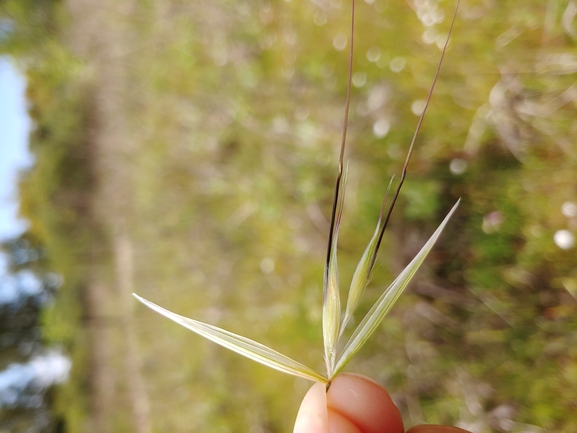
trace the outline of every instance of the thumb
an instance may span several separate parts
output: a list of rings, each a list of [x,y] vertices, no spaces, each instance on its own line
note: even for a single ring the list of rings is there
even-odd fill
[[[377,383],[366,377],[352,374],[341,374],[333,380],[327,393],[324,384],[315,384],[306,395],[300,407],[294,429],[294,433],[400,433],[404,432],[401,416],[386,390]]]

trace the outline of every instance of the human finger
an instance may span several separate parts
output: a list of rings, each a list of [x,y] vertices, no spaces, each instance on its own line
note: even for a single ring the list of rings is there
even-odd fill
[[[300,406],[295,423],[293,433],[328,433],[327,403],[326,392],[326,386],[321,383],[315,383],[309,390],[305,396]]]
[[[404,433],[403,424],[400,412],[394,404],[387,391],[383,387],[367,377],[353,374],[343,374],[336,377],[332,382],[326,395],[328,412],[329,433]]]

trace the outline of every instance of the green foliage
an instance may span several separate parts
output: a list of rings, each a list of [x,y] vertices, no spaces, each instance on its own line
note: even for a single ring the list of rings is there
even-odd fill
[[[0,15],[3,25],[3,31],[0,37],[0,52],[22,58],[31,58],[42,52],[44,46],[53,43],[55,36],[60,29],[59,10],[59,0],[1,0],[0,5]]]
[[[21,211],[31,226],[26,236],[47,251],[46,267],[63,275],[65,283],[57,297],[57,302],[49,304],[42,313],[43,337],[49,344],[63,345],[74,364],[70,382],[60,387],[52,399],[54,416],[63,418],[69,431],[84,431],[88,409],[86,383],[91,371],[87,362],[88,350],[85,331],[77,331],[86,313],[83,306],[89,257],[95,253],[91,248],[91,239],[97,229],[90,215],[93,178],[87,139],[89,134],[88,119],[92,115],[82,75],[82,64],[60,38],[66,24],[61,3],[57,1],[8,1],[0,2],[0,17],[11,22],[11,30],[0,42],[0,52],[14,56],[24,70],[28,82],[27,95],[30,102],[29,114],[34,124],[30,137],[30,148],[35,156],[35,167],[23,176],[20,185]]]

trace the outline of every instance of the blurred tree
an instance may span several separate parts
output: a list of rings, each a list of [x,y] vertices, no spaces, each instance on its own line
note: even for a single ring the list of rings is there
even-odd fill
[[[41,317],[42,310],[52,298],[61,281],[60,276],[42,269],[45,262],[42,249],[33,247],[24,234],[21,238],[3,242],[0,246],[1,251],[0,256],[0,428],[9,431],[19,431],[42,432],[50,431],[56,422],[52,414],[47,391],[53,384],[61,382],[67,378],[70,365],[68,359],[58,352],[47,352],[42,332]]]

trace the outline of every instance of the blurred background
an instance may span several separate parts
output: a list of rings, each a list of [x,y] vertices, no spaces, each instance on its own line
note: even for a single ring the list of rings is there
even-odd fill
[[[350,1],[341,0],[0,0],[0,242],[0,432],[289,432],[308,383],[262,367],[206,341],[140,305],[130,296],[133,291],[175,312],[223,327],[268,345],[322,372],[323,367],[320,323],[323,269],[346,88],[349,41]],[[408,426],[424,422],[455,424],[476,432],[577,432],[577,154],[577,2],[573,0],[463,0],[437,87],[371,284],[357,317],[363,313],[416,253],[460,196],[462,203],[423,268],[367,346],[346,369],[371,376],[389,389]],[[449,0],[358,0],[348,158],[351,162],[339,252],[342,285],[346,286],[376,223],[381,200],[391,175],[398,174],[434,74],[455,5]]]

